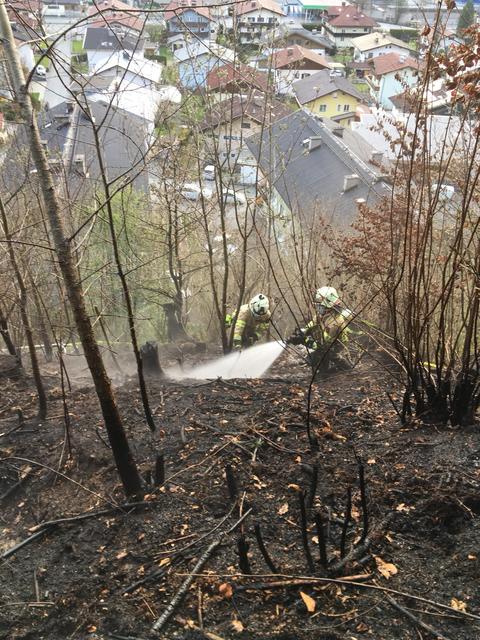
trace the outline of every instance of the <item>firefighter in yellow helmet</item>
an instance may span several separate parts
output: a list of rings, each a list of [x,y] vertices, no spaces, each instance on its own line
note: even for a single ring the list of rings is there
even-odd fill
[[[252,298],[249,303],[241,306],[237,317],[232,320],[235,324],[234,330],[233,345],[234,349],[241,349],[252,345],[259,340],[262,334],[266,332],[271,316],[269,309],[269,301],[266,295],[260,293]]]
[[[318,288],[315,294],[315,318],[310,321],[305,328],[297,331],[287,340],[287,344],[304,344],[309,351],[309,358],[313,369],[317,371],[320,367],[325,371],[332,367],[338,370],[343,370],[351,368],[345,346],[348,341],[348,325],[352,317],[352,312],[342,307],[338,293],[335,288],[328,286]]]

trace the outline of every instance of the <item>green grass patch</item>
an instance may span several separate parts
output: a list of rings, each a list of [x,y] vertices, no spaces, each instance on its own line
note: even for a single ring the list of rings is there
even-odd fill
[[[363,81],[354,80],[352,79],[351,81],[356,90],[360,92],[361,93],[369,94],[370,92],[370,88],[367,82]]]
[[[83,41],[81,40],[72,40],[71,43],[71,52],[73,55],[82,54],[84,53],[83,45]]]
[[[40,64],[42,65],[48,70],[50,66],[50,62],[49,58],[44,56],[40,54],[38,54],[34,55],[35,64]]]

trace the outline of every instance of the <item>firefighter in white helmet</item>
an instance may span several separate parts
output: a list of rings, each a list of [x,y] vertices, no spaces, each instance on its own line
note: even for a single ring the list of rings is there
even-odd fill
[[[303,344],[308,348],[311,365],[314,370],[320,367],[325,370],[332,366],[336,369],[343,370],[351,368],[347,355],[346,345],[349,331],[348,325],[352,317],[352,312],[342,306],[337,290],[330,286],[323,286],[316,290],[314,301],[315,305],[315,318],[310,321],[305,328],[297,331],[286,341],[290,344]]]
[[[260,293],[253,297],[248,304],[245,304],[240,307],[238,315],[234,320],[235,324],[234,330],[233,345],[235,349],[241,349],[253,345],[267,329],[271,316],[269,309],[269,300],[264,294]]]

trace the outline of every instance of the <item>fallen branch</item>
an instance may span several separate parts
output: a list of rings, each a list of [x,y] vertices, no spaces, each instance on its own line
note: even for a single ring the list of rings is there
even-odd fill
[[[50,528],[46,528],[39,531],[30,536],[1,554],[0,559],[3,560],[15,554],[19,550],[42,536],[48,532],[51,527]]]
[[[394,514],[392,513],[387,516],[382,522],[377,529],[373,531],[371,535],[367,537],[349,552],[346,556],[330,566],[328,568],[330,572],[337,573],[346,567],[346,565],[364,556],[372,544],[379,539],[390,522],[393,518]]]
[[[8,497],[13,493],[32,475],[33,471],[32,469],[31,469],[26,472],[24,476],[8,489],[0,496],[0,502],[1,502]]]
[[[408,618],[415,626],[420,628],[428,632],[438,640],[450,640],[452,639],[444,635],[438,631],[428,624],[420,620],[417,616],[413,615],[410,611],[401,606],[395,599],[388,595],[384,596],[388,602],[396,609]]]
[[[162,629],[184,597],[190,586],[194,582],[197,573],[207,562],[216,550],[221,544],[225,536],[233,532],[245,519],[251,513],[252,509],[249,509],[229,529],[221,533],[209,546],[199,559],[193,569],[192,573],[188,575],[171,601],[161,616],[155,622],[152,627],[152,632],[158,632]]]
[[[206,631],[193,623],[193,622],[185,620],[185,619],[178,616],[174,620],[179,624],[193,630],[202,635],[209,640],[225,640],[224,638],[215,633]]]
[[[138,501],[136,502],[126,503],[106,509],[86,512],[75,516],[67,517],[44,522],[34,526],[29,529],[30,532],[34,532],[62,524],[69,524],[91,518],[99,517],[104,515],[108,515],[120,511],[127,511],[140,506],[147,506],[158,504],[156,501]]]
[[[197,577],[220,578],[227,578],[230,580],[242,578],[247,579],[257,578],[268,579],[275,579],[275,581],[237,586],[234,588],[239,591],[274,588],[279,588],[287,586],[325,584],[336,584],[348,586],[353,586],[377,591],[407,598],[451,612],[457,617],[461,616],[469,618],[480,622],[480,615],[476,615],[465,611],[454,609],[453,607],[407,592],[396,590],[391,588],[369,583],[363,583],[358,580],[371,578],[371,575],[350,576],[341,578],[299,576],[284,574],[256,574],[252,575],[236,574],[210,574],[197,574]],[[284,580],[279,580],[279,578],[284,578]]]

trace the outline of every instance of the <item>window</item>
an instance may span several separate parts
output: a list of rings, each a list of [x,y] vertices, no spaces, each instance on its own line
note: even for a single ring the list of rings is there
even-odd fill
[[[241,124],[241,128],[245,129],[249,129],[251,128],[251,124],[250,122],[242,121]]]
[[[320,104],[319,107],[319,112],[326,112],[327,108],[328,107],[324,104]]]
[[[341,112],[342,108],[342,107],[339,103],[337,106],[337,112]]]
[[[349,112],[350,110],[350,106],[349,104],[345,104],[343,109],[345,113],[346,112]]]
[[[302,79],[309,77],[312,74],[308,73],[302,73],[301,76]]]

